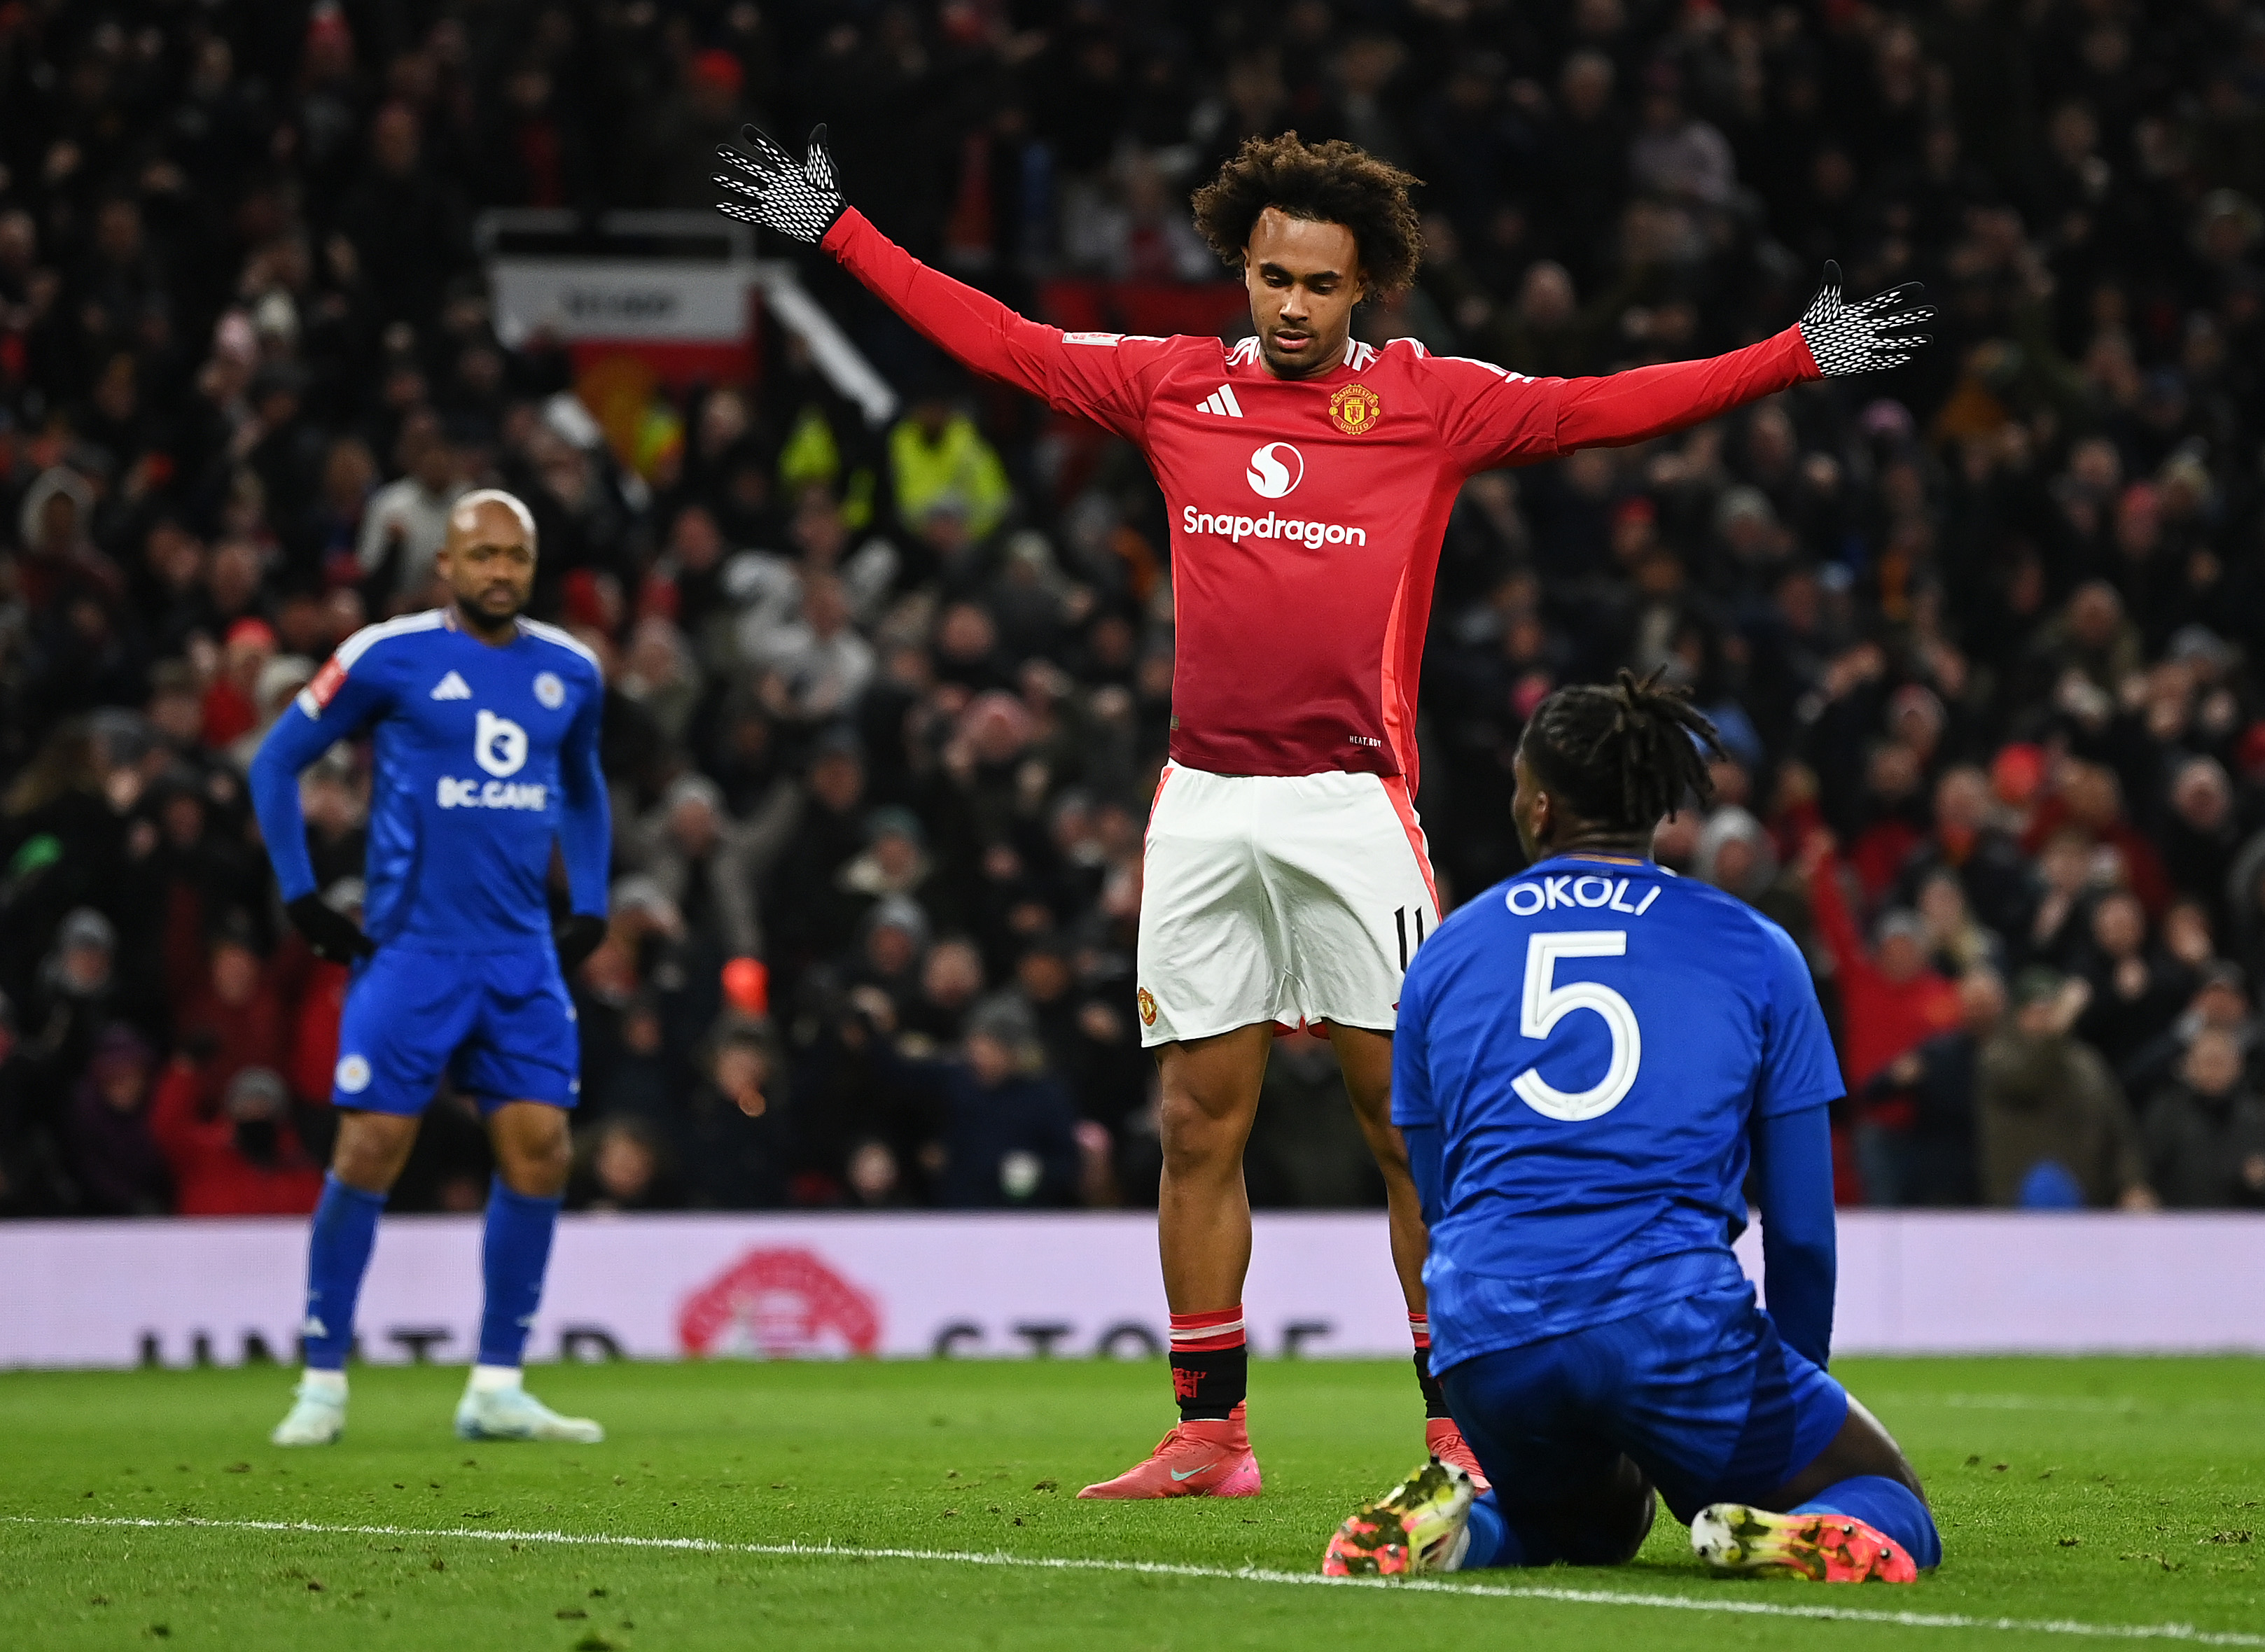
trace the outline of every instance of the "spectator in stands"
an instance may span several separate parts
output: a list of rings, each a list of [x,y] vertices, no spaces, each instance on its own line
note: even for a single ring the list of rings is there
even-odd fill
[[[936,382],[923,389],[890,433],[888,444],[891,484],[899,520],[915,528],[943,513],[955,522],[956,542],[980,543],[1001,524],[1013,499],[1001,461],[966,413],[954,406],[948,389]]]
[[[411,604],[428,585],[435,557],[444,538],[448,510],[468,486],[460,475],[456,453],[444,437],[440,419],[428,411],[404,419],[398,440],[399,478],[376,490],[363,510],[355,549],[361,577],[381,613]]]
[[[280,1071],[288,1064],[292,1038],[288,1009],[278,982],[258,950],[248,924],[240,914],[230,914],[209,943],[206,980],[179,1011],[184,1047],[196,1049],[215,1086],[224,1086],[237,1071],[250,1066]]]
[[[688,936],[717,966],[725,958],[755,956],[762,946],[756,905],[758,882],[775,848],[779,824],[776,819],[755,830],[730,817],[719,788],[703,775],[684,774],[671,784],[654,813],[639,826],[642,863],[661,895],[685,919]]]
[[[1011,1001],[995,1001],[975,1012],[958,1060],[896,1064],[896,1082],[931,1117],[939,1161],[939,1204],[958,1209],[1063,1205],[1076,1202],[1080,1186],[1081,1164],[1074,1110],[1060,1085],[1044,1066],[1045,1057],[1026,1010]]]
[[[171,1191],[165,1158],[151,1133],[150,1104],[156,1058],[147,1044],[127,1027],[114,1024],[98,1036],[88,1069],[74,1096],[69,1127],[70,1166],[79,1185],[82,1210],[92,1215],[161,1215],[170,1208]]]
[[[1839,879],[1839,863],[1830,837],[1821,836],[1804,850],[1797,870],[1808,894],[1818,938],[1830,956],[1844,1016],[1844,1066],[1853,1092],[1860,1092],[1883,1067],[1927,1038],[1959,1024],[1960,1011],[1955,986],[1928,964],[1926,928],[1917,914],[1906,909],[1891,910],[1877,924],[1874,946],[1863,943]]]
[[[2239,964],[2213,961],[2205,964],[2192,998],[2169,1028],[2134,1056],[2123,1076],[2128,1094],[2150,1095],[2172,1079],[2195,1038],[2206,1029],[2222,1031],[2233,1039],[2247,1066],[2254,1067],[2261,1054],[2258,1024],[2251,1011],[2247,973]]]
[[[696,1209],[774,1208],[786,1202],[790,1179],[791,1108],[780,1054],[765,1026],[727,1016],[714,1029],[706,1043],[700,1082],[666,1111],[663,1123],[681,1172],[687,1203]]]
[[[174,1211],[180,1215],[302,1215],[311,1212],[322,1191],[323,1171],[303,1151],[289,1118],[288,1091],[280,1076],[267,1066],[242,1066],[222,1083],[215,1082],[212,1067],[177,1057],[159,1082],[148,1128],[169,1166],[175,1191]]]
[[[922,1056],[957,1045],[964,1035],[968,1016],[987,985],[981,953],[965,936],[946,935],[931,946],[923,960],[919,993],[902,1014],[900,1040],[909,1055]]]
[[[1881,1206],[1964,1206],[1977,1202],[1976,1109],[1981,1053],[2003,1024],[2006,1000],[2002,979],[1986,967],[1976,967],[1960,978],[1958,986],[1963,1023],[1957,1030],[1937,1035],[1896,1059],[1874,1076],[1861,1096],[1862,1122],[1857,1133],[1867,1203]]]
[[[2099,1054],[2069,1031],[2089,997],[2083,983],[2033,965],[2014,983],[2013,1021],[1981,1051],[1975,1103],[1981,1197],[1988,1205],[2045,1209],[2103,1207],[2140,1210],[2155,1208],[2136,1128],[2115,1079]]]
[[[681,1202],[674,1182],[674,1167],[654,1124],[637,1115],[624,1113],[608,1117],[581,1139],[566,1197],[569,1209],[615,1212],[678,1208]]]
[[[115,928],[103,914],[89,906],[69,912],[57,930],[55,947],[40,967],[26,1034],[41,1100],[38,1103],[42,1116],[52,1118],[60,1113],[62,1101],[91,1062],[103,1030],[111,1022],[117,992],[114,973]]]
[[[2189,1044],[2179,1081],[2158,1091],[2148,1104],[2142,1132],[2150,1183],[2167,1208],[2265,1207],[2265,1110],[2243,1073],[2243,1052],[2233,1036],[2222,1029],[2204,1028]]]
[[[924,1056],[957,1048],[987,987],[1038,1005],[1079,1118],[1112,1132],[1116,1197],[1147,1197],[1147,1066],[1130,1028],[1142,815],[1171,731],[1173,532],[1147,469],[1114,437],[965,382],[829,279],[809,291],[902,401],[882,415],[790,324],[761,330],[754,373],[628,378],[544,331],[499,337],[471,215],[492,206],[705,206],[709,147],[752,110],[789,134],[824,119],[881,229],[1077,331],[1210,329],[1243,298],[1189,252],[1186,192],[1245,135],[1345,133],[1425,178],[1419,290],[1361,324],[1530,375],[1581,375],[1727,347],[1785,325],[1825,256],[1861,290],[1921,279],[1942,304],[1936,351],[1892,378],[1803,387],[1721,426],[1469,482],[1430,595],[1422,811],[1450,905],[1517,870],[1505,756],[1548,687],[1660,662],[1692,682],[1737,749],[1712,819],[1681,813],[1657,848],[1788,924],[1818,964],[1860,1115],[1909,1153],[1875,1197],[1949,1197],[1923,1132],[1981,1030],[1979,969],[2044,964],[2094,985],[2083,1034],[2116,1052],[2135,1098],[2175,1081],[2202,1027],[2227,1027],[2261,1066],[2239,965],[2265,967],[2265,576],[2258,569],[2260,173],[2244,134],[2265,119],[2238,6],[2185,7],[2172,27],[2116,28],[2120,68],[2072,76],[2033,18],[1948,0],[1888,11],[1781,7],[1761,29],[1702,8],[1291,7],[1270,47],[1150,55],[1147,36],[1213,42],[1222,14],[1189,0],[1030,14],[988,33],[933,0],[803,22],[796,8],[646,7],[559,57],[537,0],[314,9],[302,29],[217,0],[106,30],[96,8],[35,5],[0,44],[9,87],[125,86],[92,127],[76,101],[0,91],[0,979],[22,1024],[0,1072],[0,1211],[80,1209],[65,1132],[113,1025],[140,1037],[161,1074],[208,1028],[276,1019],[288,1037],[242,1057],[286,1072],[314,1129],[336,988],[285,939],[245,1001],[208,937],[236,927],[255,961],[283,928],[242,802],[245,745],[325,654],[365,622],[425,607],[445,508],[467,486],[514,486],[537,511],[546,554],[533,617],[572,627],[608,671],[602,758],[616,799],[617,934],[578,979],[593,1120],[694,1088],[732,954],[768,965],[793,1095],[789,1199],[892,1205],[940,1196],[931,1135],[874,1073],[883,1040]],[[305,777],[311,850],[324,886],[361,872],[368,759],[346,743]],[[445,1103],[400,1198],[434,1206],[481,1191],[485,1149]],[[881,902],[907,899],[944,935],[879,992],[865,932]],[[1817,830],[1836,833],[1853,878],[1803,875]]]

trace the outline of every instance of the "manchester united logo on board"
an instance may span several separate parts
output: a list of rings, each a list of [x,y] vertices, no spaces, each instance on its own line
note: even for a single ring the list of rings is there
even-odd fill
[[[1336,427],[1347,435],[1358,435],[1373,427],[1380,417],[1380,399],[1375,392],[1359,382],[1344,386],[1331,394],[1329,405],[1329,416]]]
[[[1137,1002],[1140,1015],[1144,1026],[1154,1027],[1157,1016],[1157,1004],[1152,993],[1144,986],[1137,991]]]

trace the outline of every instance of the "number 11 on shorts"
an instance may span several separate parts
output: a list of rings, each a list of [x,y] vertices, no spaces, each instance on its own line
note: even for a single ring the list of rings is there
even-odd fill
[[[1400,967],[1403,974],[1407,968],[1411,950],[1409,940],[1409,908],[1403,906],[1395,910],[1395,927],[1398,935]],[[1424,937],[1424,916],[1423,908],[1419,906],[1414,909],[1414,943],[1419,948]]]

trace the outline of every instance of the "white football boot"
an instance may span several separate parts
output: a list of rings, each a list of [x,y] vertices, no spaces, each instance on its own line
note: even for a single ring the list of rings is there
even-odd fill
[[[271,1433],[271,1444],[279,1446],[323,1445],[336,1443],[345,1430],[346,1394],[343,1385],[313,1381],[311,1373],[295,1387],[294,1407]]]
[[[521,1386],[483,1386],[470,1382],[455,1414],[455,1432],[464,1440],[550,1441],[593,1445],[604,1441],[604,1429],[594,1420],[561,1415],[538,1401]]]

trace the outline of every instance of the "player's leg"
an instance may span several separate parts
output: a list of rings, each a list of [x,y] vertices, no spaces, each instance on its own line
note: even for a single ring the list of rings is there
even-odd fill
[[[595,1442],[604,1437],[599,1423],[555,1414],[525,1390],[522,1370],[525,1347],[540,1302],[572,1157],[568,1118],[579,1094],[579,1048],[572,1006],[552,951],[541,950],[483,958],[483,1003],[477,1022],[455,1063],[459,1084],[480,1098],[498,1163],[486,1212],[483,1241],[484,1303],[477,1357],[455,1416],[455,1431],[463,1438]]]
[[[1159,1194],[1159,1240],[1172,1329],[1172,1380],[1182,1420],[1148,1459],[1118,1478],[1085,1488],[1081,1496],[1114,1498],[1256,1494],[1260,1480],[1242,1419],[1248,1367],[1241,1292],[1249,1258],[1251,1228],[1242,1163],[1285,983],[1250,841],[1271,780],[1215,775],[1172,766],[1161,781],[1147,836],[1137,971],[1143,1043],[1158,1059],[1162,1174]]]
[[[345,1363],[353,1343],[356,1306],[384,1204],[412,1149],[423,1110],[434,1091],[447,1050],[460,1033],[462,1016],[454,974],[429,956],[384,949],[360,969],[350,985],[341,1020],[332,1100],[339,1118],[330,1171],[310,1226],[305,1310],[302,1327],[303,1369],[293,1408],[270,1437],[274,1445],[331,1444],[344,1430],[347,1391]]]
[[[1250,1216],[1242,1169],[1242,1153],[1253,1122],[1275,1030],[1271,1022],[1164,1047],[1158,1052],[1162,1173],[1159,1197],[1160,1246],[1168,1304],[1174,1315],[1213,1314],[1238,1305],[1251,1252]]]
[[[1159,1238],[1170,1326],[1172,1376],[1181,1421],[1148,1459],[1113,1480],[1084,1488],[1082,1498],[1131,1498],[1191,1495],[1256,1495],[1261,1481],[1242,1419],[1249,1372],[1242,1295],[1251,1249],[1250,1218],[1242,1158],[1255,1115],[1274,1030],[1271,1021],[1208,1037],[1169,1044],[1159,1049],[1160,1130],[1163,1167],[1159,1195]]]
[[[1472,1449],[1495,1485],[1474,1503],[1466,1568],[1540,1566],[1559,1562],[1592,1566],[1620,1565],[1633,1558],[1650,1529],[1657,1508],[1652,1481],[1620,1446],[1588,1425],[1599,1382],[1608,1381],[1615,1355],[1609,1327],[1460,1361],[1445,1375],[1444,1384]]]
[[[1716,1569],[1730,1572],[1782,1572],[1832,1581],[1877,1578],[1904,1582],[1941,1562],[1941,1541],[1916,1473],[1886,1429],[1851,1395],[1845,1421],[1825,1450],[1776,1488],[1745,1504],[1730,1499],[1710,1504],[1693,1522],[1693,1547]],[[1883,1538],[1894,1547],[1885,1550],[1874,1538]]]
[[[1425,1406],[1427,1445],[1432,1454],[1466,1472],[1482,1493],[1490,1481],[1453,1417],[1443,1387],[1431,1371],[1427,1298],[1421,1275],[1429,1241],[1403,1140],[1390,1118],[1391,1037],[1369,1030],[1329,1023],[1329,1030],[1357,1119],[1386,1184],[1392,1259],[1405,1299],[1413,1344],[1413,1364]]]
[[[1262,841],[1264,866],[1275,905],[1291,914],[1291,960],[1299,1012],[1312,1022],[1327,1023],[1358,1123],[1386,1183],[1393,1258],[1409,1314],[1415,1369],[1425,1405],[1427,1442],[1433,1453],[1461,1467],[1484,1488],[1485,1473],[1464,1440],[1430,1367],[1428,1306],[1421,1273],[1428,1242],[1402,1141],[1390,1120],[1391,1033],[1407,963],[1440,920],[1424,837],[1402,781],[1367,775],[1340,774],[1302,777],[1285,783],[1297,789],[1297,806],[1278,811]]]
[[[521,1100],[492,1108],[487,1120],[497,1165],[486,1212],[483,1248],[484,1301],[475,1380],[516,1382],[532,1321],[539,1302],[572,1157],[566,1112],[555,1104]]]
[[[1885,1431],[1821,1368],[1786,1344],[1743,1280],[1727,1279],[1625,1322],[1621,1383],[1608,1425],[1631,1455],[1654,1476],[1671,1511],[1691,1527],[1693,1549],[1717,1571],[1795,1574],[1826,1582],[1910,1581],[1941,1559],[1940,1539],[1909,1466]]]
[[[1650,1481],[1620,1449],[1584,1422],[1600,1381],[1608,1379],[1612,1350],[1591,1348],[1590,1333],[1578,1333],[1460,1362],[1443,1375],[1450,1399],[1494,1485],[1475,1496],[1468,1477],[1436,1459],[1345,1521],[1328,1547],[1323,1570],[1335,1576],[1570,1564],[1615,1565],[1633,1557],[1650,1529],[1655,1506]]]

